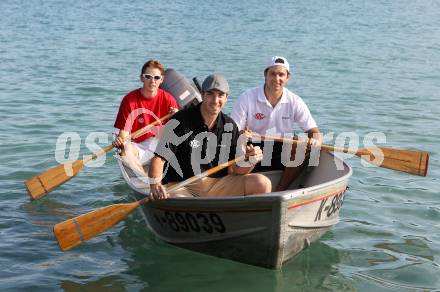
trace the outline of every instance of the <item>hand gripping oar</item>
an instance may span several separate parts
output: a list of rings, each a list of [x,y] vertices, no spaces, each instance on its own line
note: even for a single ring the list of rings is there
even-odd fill
[[[333,151],[354,154],[358,156],[362,159],[377,166],[404,172],[421,176],[426,176],[427,174],[429,158],[429,153],[415,150],[405,150],[392,148],[378,147],[356,150],[344,147],[337,147],[329,145],[321,145],[321,150]],[[280,142],[284,142],[296,144],[302,143],[300,141],[286,138],[282,138],[265,135],[261,135],[253,132],[252,135],[264,139]]]
[[[53,230],[62,251],[66,251],[80,244],[84,241],[88,240],[105,231],[122,220],[131,213],[134,209],[149,202],[149,198],[146,197],[138,201],[130,203],[115,204],[95,210],[90,212],[57,224],[55,225]],[[169,192],[179,189],[200,179],[215,173],[225,168],[230,166],[240,160],[244,159],[244,155],[240,157],[217,166],[206,171],[174,185],[167,190]]]
[[[97,158],[113,149],[114,145],[109,145],[89,155],[84,159],[66,162],[43,172],[25,181],[26,187],[31,198],[35,200],[44,196],[59,186],[63,184],[78,174],[83,168],[86,163]],[[148,130],[172,116],[172,114],[167,114],[167,115],[156,121],[138,130],[128,137],[130,139],[139,137],[147,132]],[[65,172],[68,168],[69,173]]]

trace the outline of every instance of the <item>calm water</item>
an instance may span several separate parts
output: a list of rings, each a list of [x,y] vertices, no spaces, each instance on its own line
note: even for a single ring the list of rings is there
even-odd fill
[[[242,4],[238,1],[155,1],[86,1],[24,1],[2,0],[0,4],[0,114],[2,129],[0,133],[0,290],[136,291],[341,291],[440,290],[440,198],[439,194],[440,86],[440,1],[314,1],[248,1]],[[346,159],[354,169],[339,225],[279,271],[268,270],[206,256],[167,245],[150,235],[137,212],[106,233],[70,252],[60,252],[50,228],[58,222],[108,204],[132,200],[131,193],[121,176],[115,160],[110,154],[104,166],[95,168],[88,167],[79,175],[40,201],[30,202],[23,185],[24,180],[56,164],[55,156],[57,139],[63,132],[76,132],[81,139],[80,154],[90,153],[84,143],[90,132],[110,133],[120,99],[128,91],[138,86],[138,71],[145,60],[155,57],[189,77],[204,77],[215,71],[226,75],[232,87],[232,98],[225,111],[230,112],[232,102],[242,90],[261,83],[264,60],[273,53],[286,56],[293,67],[293,76],[288,87],[305,99],[323,131],[337,134],[352,131],[361,137],[375,131],[386,133],[386,146],[429,151],[431,155],[429,174],[425,179],[380,168],[365,168],[356,157]],[[108,145],[104,138],[99,145]]]

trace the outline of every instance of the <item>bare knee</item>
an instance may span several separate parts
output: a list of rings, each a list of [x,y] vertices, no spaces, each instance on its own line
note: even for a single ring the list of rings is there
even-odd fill
[[[267,193],[271,192],[272,188],[272,185],[270,179],[265,176],[261,174],[250,174],[246,175],[245,188],[245,195],[259,194],[263,193]]]
[[[124,145],[124,150],[122,154],[121,155],[122,160],[127,164],[133,169],[139,171],[143,176],[145,172],[145,171],[138,157],[138,149],[130,143],[126,143],[128,144]]]

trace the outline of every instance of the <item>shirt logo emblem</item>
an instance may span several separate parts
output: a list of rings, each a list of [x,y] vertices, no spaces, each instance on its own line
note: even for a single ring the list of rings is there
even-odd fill
[[[200,145],[201,144],[200,141],[196,140],[191,140],[189,144],[191,148],[198,148]]]
[[[266,116],[262,113],[256,113],[255,115],[255,119],[259,120],[263,120],[265,117]]]
[[[144,118],[142,117],[141,116],[138,120],[139,123],[144,123]]]

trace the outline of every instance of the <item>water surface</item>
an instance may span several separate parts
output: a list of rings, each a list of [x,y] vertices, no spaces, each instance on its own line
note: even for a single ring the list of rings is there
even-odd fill
[[[408,1],[249,1],[245,2],[175,1],[154,2],[136,1],[23,1],[5,0],[0,2],[0,114],[2,125],[0,136],[0,290],[135,291],[345,291],[440,290],[440,239],[439,160],[438,156],[440,97],[440,1]],[[89,153],[84,142],[91,132],[107,133],[109,141],[99,141],[104,146],[110,142],[113,122],[122,96],[140,85],[138,75],[142,64],[150,58],[157,58],[191,78],[196,76],[200,79],[213,72],[223,73],[230,82],[232,94],[224,111],[229,112],[234,100],[244,89],[261,84],[265,59],[275,53],[287,57],[294,71],[288,87],[304,98],[322,130],[327,133],[355,132],[361,139],[370,132],[383,132],[386,136],[386,146],[429,151],[431,155],[429,174],[425,179],[380,168],[365,168],[356,157],[346,159],[354,170],[339,224],[316,243],[301,253],[278,272],[206,256],[170,246],[153,237],[137,212],[104,234],[69,252],[60,252],[51,229],[54,224],[102,206],[132,200],[131,192],[123,180],[113,157],[109,154],[103,167],[88,167],[72,180],[41,200],[30,203],[23,184],[24,180],[57,164],[55,159],[56,141],[63,132],[75,132],[80,136],[80,155]]]

